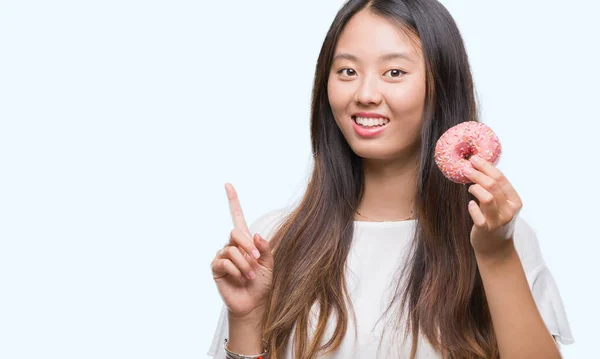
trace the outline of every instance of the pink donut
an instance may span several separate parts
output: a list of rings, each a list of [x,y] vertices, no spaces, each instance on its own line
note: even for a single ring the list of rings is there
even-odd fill
[[[494,132],[487,126],[482,123],[474,121],[467,121],[454,126],[447,130],[439,139],[436,144],[435,153],[435,162],[446,178],[456,183],[466,184],[473,182],[463,173],[466,168],[473,168],[469,160],[472,155],[476,155],[494,164],[495,164],[499,157],[501,152],[501,146],[498,138]]]

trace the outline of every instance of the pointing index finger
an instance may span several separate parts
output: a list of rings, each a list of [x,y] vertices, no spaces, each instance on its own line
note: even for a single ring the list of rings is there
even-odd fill
[[[243,213],[236,190],[231,183],[225,183],[225,188],[228,199],[230,211],[231,216],[234,227],[239,229],[249,235],[250,233],[245,219]]]

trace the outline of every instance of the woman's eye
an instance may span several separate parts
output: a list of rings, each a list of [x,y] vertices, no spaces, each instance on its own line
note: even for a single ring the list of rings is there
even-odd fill
[[[357,73],[353,70],[349,68],[344,68],[337,71],[338,74],[344,74],[346,71],[345,76],[352,76],[356,74]]]
[[[399,77],[406,73],[405,72],[401,70],[397,69],[394,69],[387,71],[386,74],[389,73],[390,73],[391,76],[389,77]]]

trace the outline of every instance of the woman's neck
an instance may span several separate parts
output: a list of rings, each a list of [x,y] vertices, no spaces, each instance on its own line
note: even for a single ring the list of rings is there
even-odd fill
[[[364,176],[364,192],[358,210],[361,214],[372,219],[388,221],[403,219],[414,213],[414,201],[417,189],[418,163],[418,159],[408,162],[395,161],[391,162],[376,161],[365,159],[363,160]],[[355,218],[362,221],[367,220],[363,217],[355,214]]]

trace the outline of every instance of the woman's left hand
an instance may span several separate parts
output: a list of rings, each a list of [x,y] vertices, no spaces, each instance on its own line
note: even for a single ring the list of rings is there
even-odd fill
[[[500,170],[491,163],[475,155],[470,158],[473,169],[468,170],[465,174],[474,184],[470,185],[469,190],[479,201],[479,205],[474,201],[469,202],[468,209],[474,223],[470,236],[472,246],[478,256],[489,258],[502,256],[513,247],[513,241],[514,227],[517,215],[522,207],[521,199],[516,191]]]

